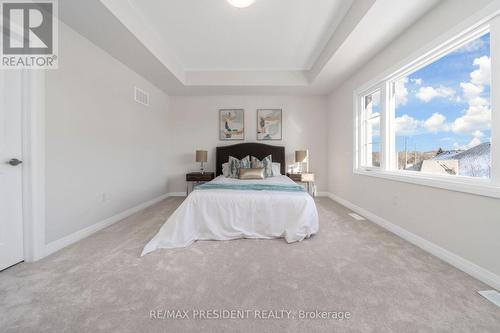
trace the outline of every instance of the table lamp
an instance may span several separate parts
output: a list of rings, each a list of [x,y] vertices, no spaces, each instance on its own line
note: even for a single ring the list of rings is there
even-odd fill
[[[207,162],[207,158],[208,152],[204,150],[196,150],[196,162],[200,162],[201,164],[200,170],[202,174],[204,174],[204,170],[203,163],[206,162]]]
[[[300,163],[300,173],[304,172],[303,171],[303,167],[302,163],[306,163],[306,173],[310,172],[309,171],[309,157],[308,150],[297,150],[299,151],[295,151],[295,162]]]

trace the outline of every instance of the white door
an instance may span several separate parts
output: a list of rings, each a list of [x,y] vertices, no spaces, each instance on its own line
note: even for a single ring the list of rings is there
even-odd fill
[[[0,70],[0,271],[23,260],[23,228],[22,205],[22,172],[23,168],[21,163],[22,159],[22,101],[21,91],[22,83],[20,70]]]

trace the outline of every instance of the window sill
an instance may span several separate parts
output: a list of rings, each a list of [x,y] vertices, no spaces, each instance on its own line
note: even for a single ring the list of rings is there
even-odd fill
[[[488,179],[476,179],[468,177],[462,177],[446,176],[423,173],[414,174],[417,172],[399,171],[386,171],[374,168],[359,168],[354,170],[355,175],[356,174],[375,177],[425,186],[472,194],[496,198],[500,198],[500,186],[494,184]]]

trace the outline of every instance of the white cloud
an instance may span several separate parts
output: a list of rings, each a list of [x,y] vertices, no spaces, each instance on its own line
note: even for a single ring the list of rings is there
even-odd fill
[[[489,129],[491,126],[491,111],[488,107],[484,106],[469,106],[464,115],[456,119],[452,124],[452,128],[453,132],[458,133],[472,133],[476,131],[481,131]]]
[[[421,78],[414,78],[416,79],[412,79],[412,82],[416,84],[416,85],[420,85],[424,82],[423,81]]]
[[[484,136],[484,133],[478,130],[475,131],[471,134],[475,137],[476,137],[480,138]]]
[[[465,145],[459,145],[459,144],[455,142],[453,146],[454,146],[455,149],[466,150],[474,147],[482,143],[481,139],[484,135],[485,134],[480,131],[476,131],[473,133],[473,137],[469,143]]]
[[[483,56],[474,60],[473,65],[479,67],[478,69],[470,73],[471,82],[477,85],[491,85],[491,58],[487,56]]]
[[[482,48],[484,44],[484,42],[482,39],[478,38],[474,40],[461,47],[454,52],[457,53],[464,53],[473,52],[478,50]]]
[[[420,134],[424,132],[436,133],[439,132],[445,132],[450,130],[451,126],[450,124],[446,122],[446,117],[439,113],[435,113],[425,120],[416,119],[409,115],[405,114],[399,117],[395,118],[395,130],[398,136],[405,135],[413,135]]]
[[[477,97],[475,98],[468,101],[468,102],[471,107],[488,107],[489,105],[489,101],[482,97]]]
[[[463,82],[459,84],[462,89],[464,98],[467,100],[471,100],[480,96],[484,90],[483,86],[472,84],[474,83],[468,82]]]
[[[423,122],[412,117],[406,114],[402,115],[402,116],[395,118],[395,130],[398,136],[399,135],[413,135],[417,133],[419,133],[418,132],[422,126]]]
[[[491,113],[490,102],[485,98],[482,95],[484,91],[484,85],[490,84],[491,72],[491,62],[489,57],[483,56],[474,60],[473,65],[480,68],[470,73],[471,82],[462,82],[460,85],[463,91],[463,95],[468,104],[468,108],[461,117],[457,118],[452,124],[452,128],[453,132],[462,134],[469,133],[474,136],[476,142],[481,139],[477,134],[491,127]]]
[[[395,130],[398,135],[415,135],[423,132],[424,131],[431,133],[446,132],[451,131],[457,134],[470,134],[480,139],[484,134],[482,131],[487,130],[491,127],[491,111],[488,107],[482,106],[475,107],[471,106],[465,111],[463,115],[452,122],[446,122],[447,118],[442,113],[433,113],[430,117],[425,120],[416,119],[406,114],[399,117],[395,118]]]
[[[452,97],[455,95],[455,91],[451,88],[443,86],[440,86],[436,88],[429,86],[425,86],[427,87],[421,87],[416,95],[417,98],[424,102],[429,102],[434,98],[440,97],[445,98]]]
[[[433,115],[426,120],[425,120],[423,124],[427,131],[432,132],[430,133],[435,133],[448,130],[449,126],[446,123],[446,117],[443,115],[439,113],[434,113]]]
[[[404,84],[408,83],[408,79],[409,78],[405,77],[401,79],[400,79],[395,82],[395,93],[396,107],[397,107],[401,105],[405,105],[408,101],[408,90]]]
[[[480,144],[481,144],[481,139],[477,137],[475,137],[469,142],[468,147],[470,148],[474,147]]]

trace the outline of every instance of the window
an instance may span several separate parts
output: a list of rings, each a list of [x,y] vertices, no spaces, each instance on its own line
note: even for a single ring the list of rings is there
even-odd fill
[[[491,160],[491,102],[490,95],[491,75],[490,34],[486,33],[447,54],[441,58],[413,72],[391,82],[394,102],[395,162],[394,169],[450,175],[490,178]]]
[[[362,149],[362,165],[368,167],[380,167],[380,154],[381,150],[380,147],[381,143],[380,136],[380,122],[381,118],[380,107],[380,89],[370,94],[364,96],[362,102],[363,106],[362,123],[363,141],[364,143]]]
[[[492,59],[500,58],[499,50],[489,46],[500,44],[500,17],[496,16],[472,30],[444,43],[430,51],[423,51],[424,56],[416,59],[399,69],[355,92],[356,107],[355,172],[364,174],[481,194],[485,188],[496,197],[500,197],[500,157],[493,153],[500,150],[500,117],[496,116],[494,106],[500,103],[495,94],[495,85],[500,77],[500,68],[492,66]]]

